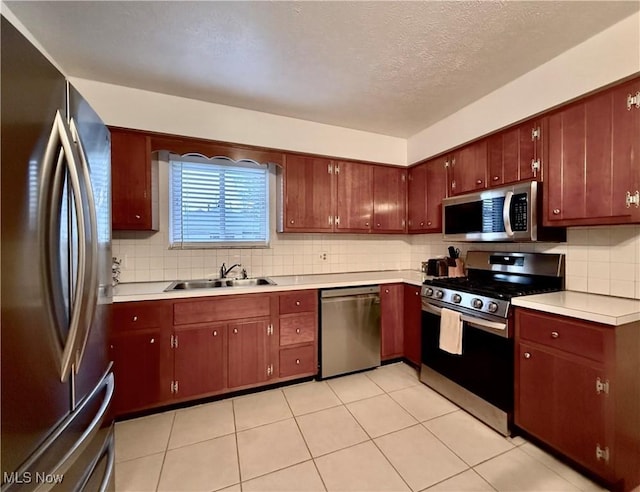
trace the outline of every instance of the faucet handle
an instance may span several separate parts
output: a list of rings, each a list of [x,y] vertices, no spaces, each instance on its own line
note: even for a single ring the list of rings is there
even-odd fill
[[[243,279],[246,279],[248,277],[247,272],[245,268],[242,268],[241,273]]]

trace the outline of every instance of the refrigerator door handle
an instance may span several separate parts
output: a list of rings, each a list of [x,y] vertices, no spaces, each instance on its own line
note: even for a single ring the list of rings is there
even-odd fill
[[[87,274],[86,283],[86,289],[82,294],[82,305],[83,315],[79,325],[79,329],[76,342],[74,367],[78,373],[84,353],[97,306],[98,300],[98,239],[96,206],[91,182],[89,165],[75,121],[71,118],[70,125],[71,134],[77,146],[77,152],[79,156],[78,165],[81,186],[83,191],[81,205],[88,221],[88,232],[85,236],[86,245],[85,270]]]
[[[79,237],[85,239],[78,241],[78,269],[70,316],[68,333],[65,342],[57,336],[55,323],[50,324],[59,360],[60,378],[63,383],[68,379],[74,358],[82,312],[83,295],[87,278],[86,266],[87,250],[87,231],[88,219],[81,205],[83,194],[78,168],[79,158],[69,131],[61,114],[57,110],[44,156],[42,166],[42,180],[45,191],[38,204],[38,213],[40,224],[42,252],[41,260],[46,277],[44,284],[46,301],[52,303],[60,302],[60,294],[52,285],[52,277],[60,278],[61,274],[59,262],[55,258],[57,245],[53,245],[52,237],[59,229],[58,218],[52,209],[54,200],[62,200],[58,189],[63,179],[63,163],[66,159],[67,164],[66,169],[71,189],[74,196],[75,209]],[[55,190],[51,190],[51,186],[56,186]],[[57,163],[54,159],[58,153]],[[58,319],[54,312],[54,319]]]

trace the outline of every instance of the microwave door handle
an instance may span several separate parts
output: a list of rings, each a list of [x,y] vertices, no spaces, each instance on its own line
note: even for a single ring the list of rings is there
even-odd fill
[[[514,233],[512,229],[510,217],[510,212],[513,194],[513,191],[507,191],[503,207],[503,219],[505,230],[506,235],[510,238],[514,237]]]

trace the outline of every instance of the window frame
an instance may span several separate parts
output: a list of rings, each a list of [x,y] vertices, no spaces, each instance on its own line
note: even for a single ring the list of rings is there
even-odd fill
[[[234,160],[225,156],[208,157],[198,153],[189,153],[181,155],[170,153],[168,157],[168,235],[169,249],[211,249],[220,248],[224,249],[241,248],[245,249],[256,248],[269,248],[270,244],[271,219],[270,206],[270,165],[266,163],[260,163],[250,159],[244,159]],[[219,168],[228,166],[235,169],[248,168],[264,170],[264,239],[231,241],[223,240],[196,241],[185,239],[183,230],[177,236],[174,232],[175,224],[174,216],[175,212],[174,197],[175,192],[173,188],[174,178],[174,167],[181,163],[213,165]],[[185,216],[181,215],[181,222]],[[176,237],[181,238],[176,241]]]

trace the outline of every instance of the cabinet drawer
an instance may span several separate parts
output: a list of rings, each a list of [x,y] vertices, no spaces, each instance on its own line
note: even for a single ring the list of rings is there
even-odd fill
[[[541,314],[518,311],[517,321],[520,338],[538,343],[597,361],[604,361],[605,355],[605,345],[606,329],[599,329],[582,322]]]
[[[316,351],[316,346],[314,344],[301,347],[284,349],[280,350],[280,377],[285,377],[292,376],[297,374],[316,373],[317,371],[315,355]]]
[[[280,318],[280,346],[284,346],[301,343],[306,343],[315,341],[316,335],[317,316],[315,312],[313,313],[306,313],[299,315],[288,316]]]
[[[307,290],[305,291],[299,291],[280,295],[279,302],[280,314],[295,313],[309,311],[317,311],[317,291],[313,290]]]
[[[162,301],[143,301],[139,302],[114,303],[112,306],[112,315],[111,330],[115,332],[119,331],[143,329],[162,325],[170,316],[171,303]]]
[[[270,297],[265,295],[257,295],[245,294],[243,295],[223,296],[196,301],[176,302],[174,306],[173,321],[175,325],[209,322],[223,321],[248,318],[270,316]]]

